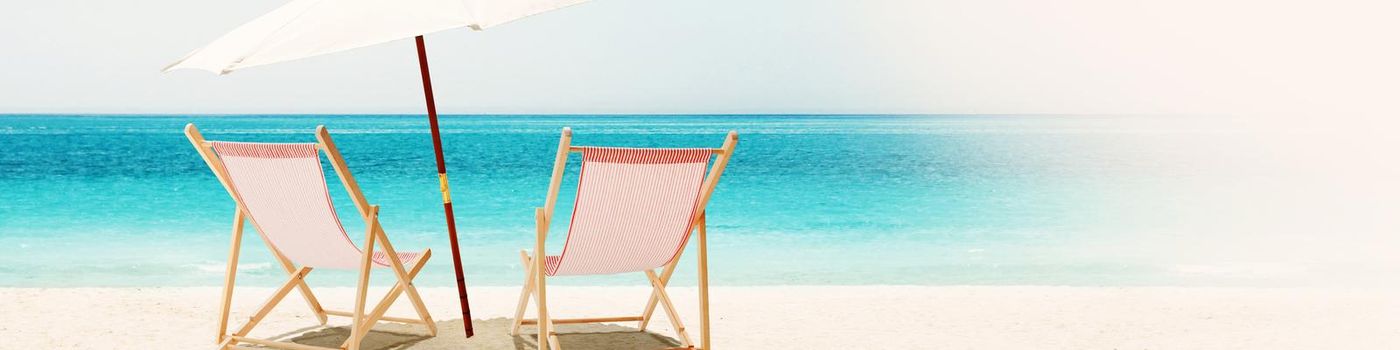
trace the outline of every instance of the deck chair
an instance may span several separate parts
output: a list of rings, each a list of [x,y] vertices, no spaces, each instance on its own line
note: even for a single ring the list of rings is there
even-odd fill
[[[430,334],[436,335],[436,326],[412,282],[431,255],[431,251],[397,253],[378,222],[378,205],[369,205],[324,126],[317,126],[317,143],[253,143],[206,141],[192,123],[185,127],[186,136],[236,203],[231,244],[218,326],[218,349],[226,349],[242,343],[285,349],[319,349],[314,346],[252,338],[246,335],[293,289],[297,289],[322,325],[327,323],[327,315],[351,317],[351,334],[339,349],[358,349],[363,338],[379,320],[424,325]],[[289,277],[257,310],[247,322],[232,332],[228,332],[229,314],[245,219],[251,223]],[[303,278],[314,268],[355,269],[359,271],[355,304],[351,312],[323,309]],[[324,151],[366,225],[363,249],[356,247],[344,230],[331,202],[318,151]],[[370,310],[364,309],[371,267],[391,267],[398,283]],[[388,317],[383,314],[402,293],[407,295],[417,313],[417,318]]]
[[[700,349],[710,349],[710,342],[705,207],[737,144],[737,133],[730,131],[721,148],[657,149],[570,146],[571,130],[565,127],[559,144],[545,205],[535,209],[536,239],[533,254],[521,251],[521,260],[527,271],[519,298],[511,333],[518,337],[522,325],[537,325],[539,348],[560,349],[555,324],[638,321],[638,329],[644,332],[658,304],[663,308],[684,347],[695,349],[665,288],[693,231],[697,240],[700,329]],[[550,319],[547,305],[546,278],[555,276],[616,274],[642,271],[653,289],[639,316],[562,319]],[[577,195],[563,251],[557,255],[547,255],[544,247],[568,156],[572,152],[583,153]],[[523,319],[531,295],[535,301],[539,315],[534,319]],[[716,159],[706,172],[712,154]]]

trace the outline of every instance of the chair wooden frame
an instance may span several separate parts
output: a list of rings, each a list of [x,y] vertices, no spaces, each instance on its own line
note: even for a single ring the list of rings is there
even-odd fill
[[[568,157],[571,152],[582,152],[583,148],[571,146],[572,134],[570,128],[564,128],[559,143],[545,205],[535,209],[536,239],[533,256],[525,250],[520,251],[520,260],[527,271],[520,295],[511,331],[511,336],[519,336],[521,325],[535,325],[539,328],[537,343],[542,350],[548,343],[550,349],[559,350],[560,346],[555,328],[555,324],[599,323],[608,322],[638,322],[639,331],[645,331],[658,304],[664,309],[684,348],[696,349],[665,289],[684,251],[683,247],[669,263],[665,264],[659,274],[651,268],[644,271],[652,291],[641,315],[635,316],[553,319],[549,316],[546,297],[545,244]],[[695,234],[697,249],[697,268],[700,320],[701,324],[699,349],[711,350],[708,287],[708,275],[705,208],[733,152],[738,140],[737,132],[729,131],[721,148],[710,149],[716,156],[702,184],[693,225],[687,231]],[[534,319],[522,318],[532,296],[536,302],[538,314]]]
[[[313,267],[297,266],[269,242],[269,250],[289,276],[288,280],[277,289],[257,310],[249,320],[232,333],[228,332],[230,308],[244,228],[244,220],[249,217],[247,206],[234,193],[231,181],[223,163],[193,124],[185,126],[185,135],[236,203],[229,257],[218,322],[217,340],[219,349],[229,349],[240,343],[245,343],[283,349],[303,350],[320,349],[341,349],[358,350],[362,340],[378,321],[384,321],[424,325],[432,336],[436,336],[437,328],[412,281],[431,256],[431,249],[426,250],[405,266],[389,241],[378,220],[379,206],[369,204],[324,126],[316,127],[317,149],[324,152],[366,224],[366,230],[359,270],[355,304],[352,312],[324,309],[304,280]],[[298,290],[321,325],[326,325],[328,316],[350,317],[352,321],[350,336],[339,348],[330,348],[252,338],[246,336],[293,288]],[[396,277],[396,285],[367,313],[365,307],[369,277],[375,246],[383,250]],[[383,314],[401,294],[406,294],[417,314],[417,318],[390,317]]]

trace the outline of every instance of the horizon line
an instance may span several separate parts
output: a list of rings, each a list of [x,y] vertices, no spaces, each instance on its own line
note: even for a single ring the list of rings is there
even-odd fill
[[[678,116],[752,117],[781,117],[824,116],[869,117],[891,116],[896,117],[947,116],[994,117],[1036,116],[1041,117],[1133,117],[1156,116],[1207,116],[1216,114],[1196,113],[472,113],[468,114],[450,113],[439,113],[438,117],[487,117],[502,116],[506,117],[521,116],[539,117],[572,116],[586,117],[637,116],[673,117]],[[303,116],[335,116],[402,117],[425,116],[428,113],[288,113],[284,112],[272,113],[52,113],[48,112],[36,113],[24,113],[0,112],[0,117],[35,116],[92,117],[106,116],[151,117],[241,117],[264,116],[272,117]]]

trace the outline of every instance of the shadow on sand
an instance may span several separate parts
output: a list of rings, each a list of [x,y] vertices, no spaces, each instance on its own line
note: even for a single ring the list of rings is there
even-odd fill
[[[537,349],[535,328],[531,326],[523,327],[520,336],[509,336],[511,320],[502,318],[474,321],[475,336],[469,339],[464,337],[462,320],[438,322],[438,337],[429,337],[421,326],[386,323],[380,323],[365,339],[361,349],[370,350],[413,349],[425,350],[438,349],[521,350]],[[561,345],[569,350],[616,349],[661,349],[681,346],[679,342],[672,338],[649,332],[639,332],[635,328],[603,324],[557,325]],[[292,337],[290,341],[300,344],[334,348],[340,346],[349,335],[349,327],[334,327],[317,330]]]

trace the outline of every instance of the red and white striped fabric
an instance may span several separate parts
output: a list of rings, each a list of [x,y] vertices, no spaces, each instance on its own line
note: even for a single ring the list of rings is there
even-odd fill
[[[265,241],[275,249],[297,264],[311,267],[357,269],[363,252],[352,243],[341,224],[331,202],[316,145],[312,143],[295,144],[223,142],[211,142],[211,146],[224,165],[235,194],[246,206],[251,221]],[[388,266],[387,254],[377,251],[372,260],[379,266]],[[400,261],[408,262],[421,253],[398,253]]]
[[[583,160],[575,205],[564,249],[560,256],[546,256],[546,271],[548,275],[585,275],[633,272],[662,266],[671,261],[683,248],[688,238],[708,163],[712,153],[710,149],[651,149],[583,147]]]

